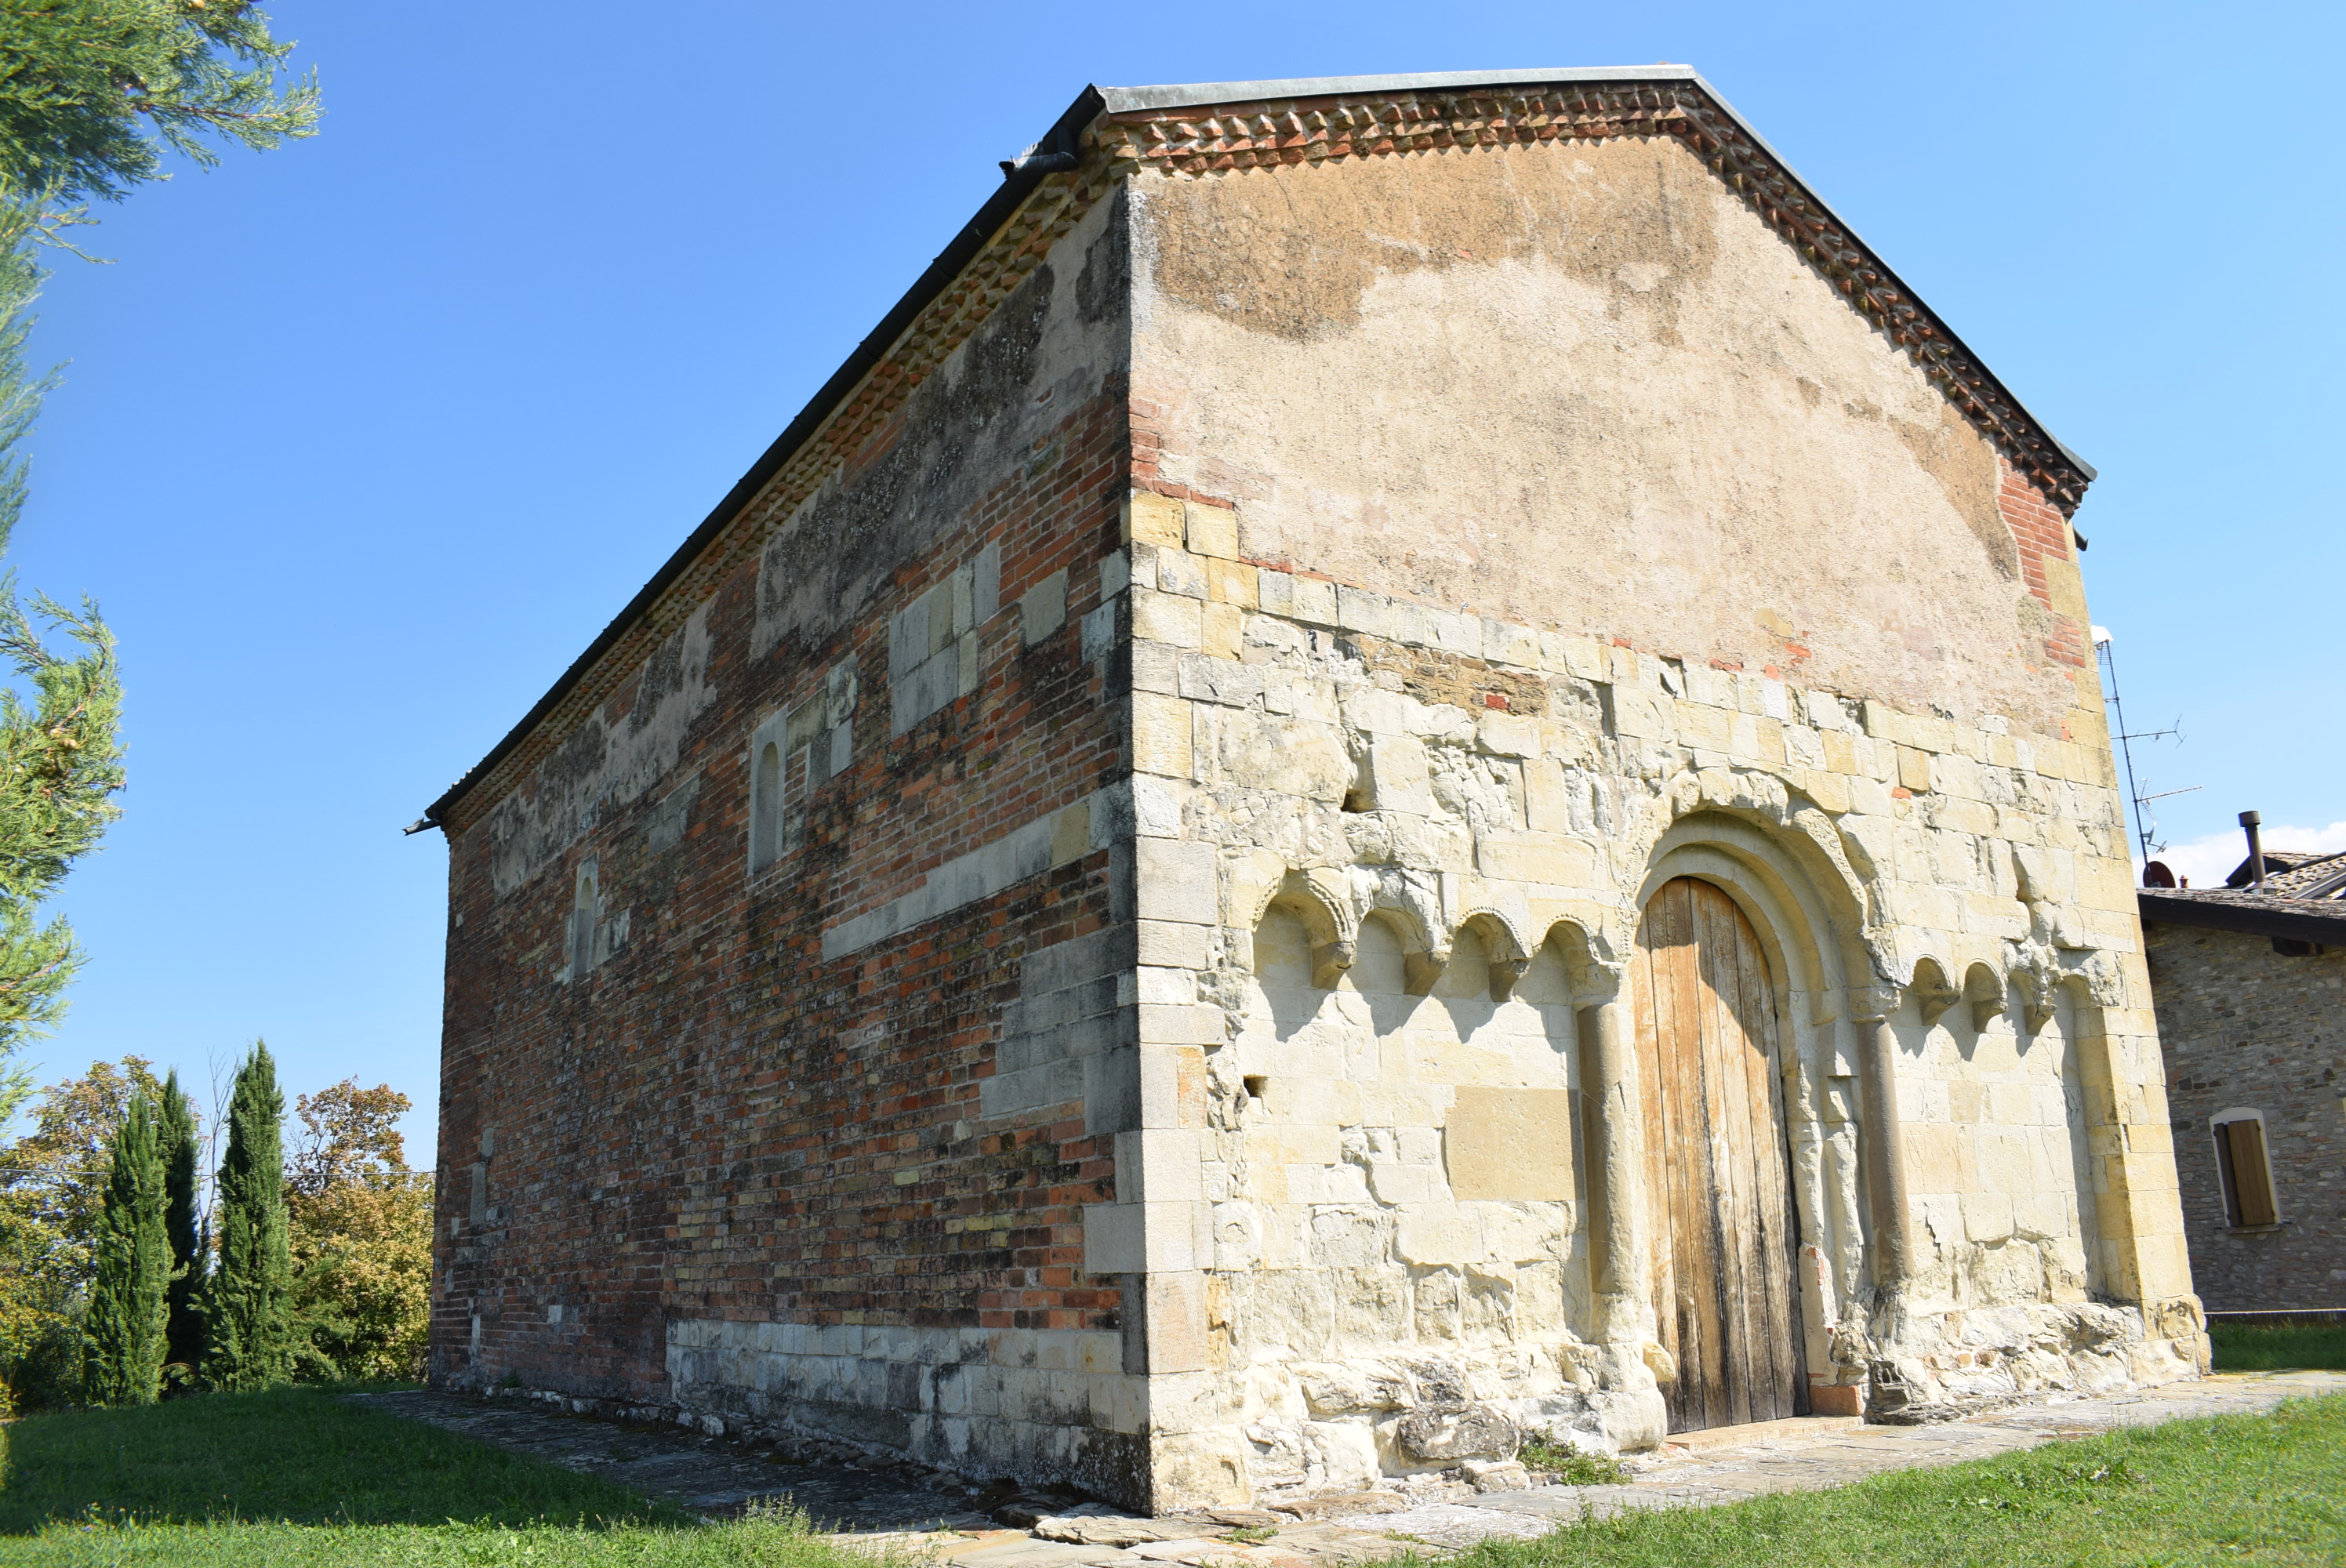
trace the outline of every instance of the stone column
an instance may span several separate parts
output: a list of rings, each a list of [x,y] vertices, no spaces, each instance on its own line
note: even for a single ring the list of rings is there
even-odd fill
[[[2133,1351],[2137,1381],[2155,1383],[2208,1369],[2203,1311],[2193,1288],[2184,1236],[2161,1059],[2149,1011],[2104,1007],[2081,997],[2075,1012],[2096,1233],[2083,1239],[2093,1248],[2096,1289],[2119,1301],[2140,1305],[2147,1339]],[[2174,1362],[2163,1364],[2161,1340],[2170,1346]]]
[[[1650,1448],[1665,1440],[1669,1412],[1658,1380],[1676,1374],[1658,1359],[1659,1348],[1650,1343],[1648,1231],[1641,1222],[1645,1166],[1640,1095],[1631,1017],[1617,972],[1602,976],[1610,983],[1576,1015],[1584,1099],[1590,1281],[1596,1319],[1593,1336],[1600,1349],[1602,1389],[1590,1400],[1608,1440],[1626,1451]]]
[[[1627,1004],[1618,993],[1580,1010],[1577,1016],[1583,1086],[1589,1115],[1586,1127],[1591,1283],[1599,1315],[1598,1337],[1605,1341],[1634,1340],[1642,1337],[1639,1315],[1648,1272],[1634,1216],[1643,1159],[1637,1125],[1637,1101]]]
[[[1862,1123],[1867,1196],[1873,1228],[1871,1265],[1875,1286],[1887,1290],[1902,1288],[1913,1275],[1912,1212],[1897,1096],[1895,1036],[1887,1014],[1896,1000],[1894,993],[1878,991],[1852,995],[1860,1059]]]

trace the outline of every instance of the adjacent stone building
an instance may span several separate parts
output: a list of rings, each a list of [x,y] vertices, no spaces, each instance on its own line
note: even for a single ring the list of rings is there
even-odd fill
[[[2263,850],[2251,839],[2250,854],[2218,890],[2147,886],[2138,894],[2152,993],[2169,1083],[2173,1134],[2188,1249],[2199,1292],[2210,1311],[2260,1312],[2346,1308],[2346,853]],[[2172,882],[2156,865],[2149,880]]]
[[[2091,475],[1695,74],[1664,67],[1087,90],[766,455],[507,739],[429,811],[453,855],[432,1375],[1086,1490],[1158,1510],[1505,1462],[1526,1432],[1635,1449],[1678,1430],[1815,1410],[1912,1420],[2028,1388],[2114,1388],[2193,1375],[2205,1344],[2184,1252],[2159,1056],[2070,515]]]

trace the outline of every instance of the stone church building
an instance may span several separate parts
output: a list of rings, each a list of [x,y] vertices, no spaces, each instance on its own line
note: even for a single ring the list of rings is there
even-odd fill
[[[2191,1376],[2204,1363],[2124,833],[2070,517],[2092,475],[1698,76],[1664,67],[1087,89],[785,433],[520,725],[428,811],[452,851],[433,1377],[1088,1492],[1158,1512],[1504,1462],[1528,1434],[1635,1450],[1674,1431],[1814,1411],[1914,1420],[2032,1388],[2111,1389]]]

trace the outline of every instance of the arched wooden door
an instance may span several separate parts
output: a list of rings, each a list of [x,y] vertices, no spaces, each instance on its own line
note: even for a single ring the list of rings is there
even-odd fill
[[[1675,1384],[1665,1387],[1673,1432],[1800,1415],[1807,1406],[1793,1271],[1796,1242],[1791,1218],[1774,996],[1757,934],[1739,907],[1715,885],[1679,877],[1657,891],[1643,913],[1633,967],[1647,1166],[1646,1206],[1655,1302],[1662,1341],[1678,1364]]]

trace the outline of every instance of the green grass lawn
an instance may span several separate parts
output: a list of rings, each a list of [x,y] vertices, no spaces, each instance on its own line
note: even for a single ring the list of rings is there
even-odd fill
[[[214,1565],[506,1564],[699,1568],[749,1563],[839,1568],[841,1554],[809,1538],[801,1522],[783,1515],[711,1529],[680,1511],[587,1476],[343,1400],[333,1390],[304,1387],[250,1395],[195,1397],[140,1410],[80,1411],[27,1417],[6,1427],[6,1471],[0,1481],[0,1563],[66,1568],[101,1564]]]
[[[2208,1327],[2216,1369],[2220,1371],[2248,1371],[2319,1369],[2346,1369],[2346,1325],[2319,1325],[2279,1327],[2242,1326],[2216,1323]]]
[[[1760,1564],[1818,1568],[1882,1564],[1915,1568],[2162,1568],[2216,1563],[2302,1564],[2333,1568],[2346,1561],[2346,1396],[2291,1401],[2272,1415],[2185,1420],[2048,1446],[2024,1454],[1883,1476],[1834,1491],[1569,1526],[1538,1541],[1484,1544],[1466,1558],[1469,1568],[1757,1568]]]
[[[9,1425],[7,1467],[0,1490],[0,1565],[344,1568],[379,1564],[536,1568],[870,1568],[809,1535],[801,1520],[782,1515],[706,1527],[617,1487],[341,1400],[326,1390],[186,1400],[155,1409],[33,1417]],[[2346,1563],[2346,1396],[2291,1402],[2271,1416],[2216,1418],[2052,1445],[2026,1454],[1874,1479],[1841,1491],[1566,1527],[1539,1541],[1487,1543],[1463,1558],[1462,1568],[1915,1565],[1919,1568],[2167,1568],[2202,1563],[2325,1564]]]

